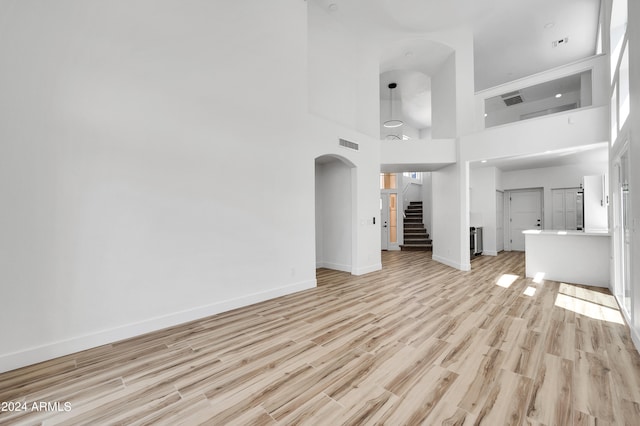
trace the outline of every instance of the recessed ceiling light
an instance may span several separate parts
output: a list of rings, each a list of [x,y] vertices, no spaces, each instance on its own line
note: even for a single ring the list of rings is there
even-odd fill
[[[332,11],[336,11],[338,9],[338,5],[335,3],[331,3],[328,7],[329,10]]]
[[[486,160],[481,160],[481,163],[485,163],[488,161]]]
[[[555,23],[551,22],[547,23],[544,26],[545,29],[549,29],[553,27],[554,27]]]
[[[555,98],[560,98],[563,96],[561,95],[563,94],[559,93],[555,95]]]

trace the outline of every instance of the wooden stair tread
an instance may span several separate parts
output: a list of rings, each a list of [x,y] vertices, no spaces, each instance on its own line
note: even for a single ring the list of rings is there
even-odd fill
[[[404,244],[400,244],[400,249],[404,251],[428,251],[432,250],[432,242],[423,223],[423,209],[422,202],[417,202],[411,201],[404,212],[404,220],[403,224],[404,234]]]

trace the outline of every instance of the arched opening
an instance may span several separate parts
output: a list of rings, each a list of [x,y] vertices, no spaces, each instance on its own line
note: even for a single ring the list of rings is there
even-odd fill
[[[315,159],[315,197],[316,205],[315,209],[316,241],[316,267],[352,272],[353,268],[354,217],[355,165],[345,158],[335,155],[324,155]]]

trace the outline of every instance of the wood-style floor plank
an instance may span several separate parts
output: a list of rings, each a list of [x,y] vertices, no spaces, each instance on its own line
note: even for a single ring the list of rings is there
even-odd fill
[[[362,276],[323,269],[317,271],[319,287],[10,372],[0,374],[0,402],[70,402],[70,411],[30,410],[23,412],[0,412],[0,425],[116,424],[131,425],[179,424],[246,425],[325,425],[349,424],[428,425],[632,425],[640,420],[640,360],[613,297],[606,290],[550,281],[535,282],[524,277],[524,255],[515,252],[473,259],[471,272],[460,272],[431,260],[428,252],[383,252],[383,270]]]

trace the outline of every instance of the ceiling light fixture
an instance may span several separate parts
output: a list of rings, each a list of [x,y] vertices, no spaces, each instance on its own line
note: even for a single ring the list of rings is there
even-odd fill
[[[560,98],[563,96],[561,95],[563,94],[559,93],[555,95],[555,98]]]
[[[389,128],[394,128],[399,127],[403,125],[403,121],[396,119],[393,118],[393,89],[397,88],[397,83],[389,83],[388,87],[390,91],[390,109],[389,120],[385,121],[383,124],[384,127]]]
[[[487,160],[481,160],[481,163],[487,163]]]

